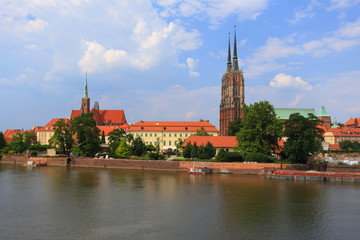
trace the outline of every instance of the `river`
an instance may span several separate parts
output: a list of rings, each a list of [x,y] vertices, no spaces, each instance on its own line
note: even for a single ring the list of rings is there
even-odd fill
[[[163,171],[83,168],[47,167],[35,168],[0,164],[0,239],[185,239],[330,239],[360,239],[360,184],[312,182],[294,182],[283,180],[269,180],[261,176],[249,176],[218,174],[203,176],[196,176],[185,173]]]

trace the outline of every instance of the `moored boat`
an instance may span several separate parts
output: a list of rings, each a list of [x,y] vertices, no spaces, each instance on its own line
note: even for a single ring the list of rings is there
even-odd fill
[[[212,173],[212,170],[206,167],[202,168],[192,168],[187,172],[190,174],[196,174],[203,175]]]

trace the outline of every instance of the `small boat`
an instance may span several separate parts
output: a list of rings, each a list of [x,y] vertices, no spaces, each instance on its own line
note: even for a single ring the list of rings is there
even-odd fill
[[[212,170],[206,167],[202,168],[192,168],[187,172],[190,174],[196,174],[203,175],[212,173]]]
[[[47,162],[40,162],[40,160],[37,164],[35,161],[27,161],[27,163],[23,166],[38,167],[43,166],[47,166]]]

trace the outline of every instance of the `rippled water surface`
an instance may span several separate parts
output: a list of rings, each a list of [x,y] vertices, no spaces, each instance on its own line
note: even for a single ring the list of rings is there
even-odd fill
[[[360,239],[360,184],[346,184],[311,182],[293,182],[276,180],[270,181],[263,177],[254,176],[220,175],[196,176],[176,172],[109,169],[51,167],[31,168],[1,164],[0,169],[0,239],[277,239]]]

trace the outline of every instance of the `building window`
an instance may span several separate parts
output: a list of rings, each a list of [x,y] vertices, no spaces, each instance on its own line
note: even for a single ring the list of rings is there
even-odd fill
[[[171,146],[171,141],[169,141],[169,146]]]
[[[186,132],[185,137],[188,137],[188,134]]]
[[[171,137],[171,133],[169,133],[169,137]]]
[[[182,137],[182,133],[180,133],[180,137]]]
[[[174,133],[174,137],[177,137],[177,135],[178,134]]]
[[[166,137],[166,133],[164,133],[163,136]]]
[[[136,133],[136,137],[140,136],[139,135],[139,133]]]
[[[141,133],[141,137],[143,137],[143,133]]]
[[[176,146],[177,145],[177,141],[174,141],[174,145]]]
[[[157,133],[155,133],[154,136],[157,137]]]
[[[147,135],[149,134],[145,133],[145,137],[147,137]]]
[[[166,146],[166,141],[164,141],[164,146]]]
[[[150,141],[150,145],[152,145],[152,141]]]
[[[152,133],[150,133],[150,137],[152,137]]]

